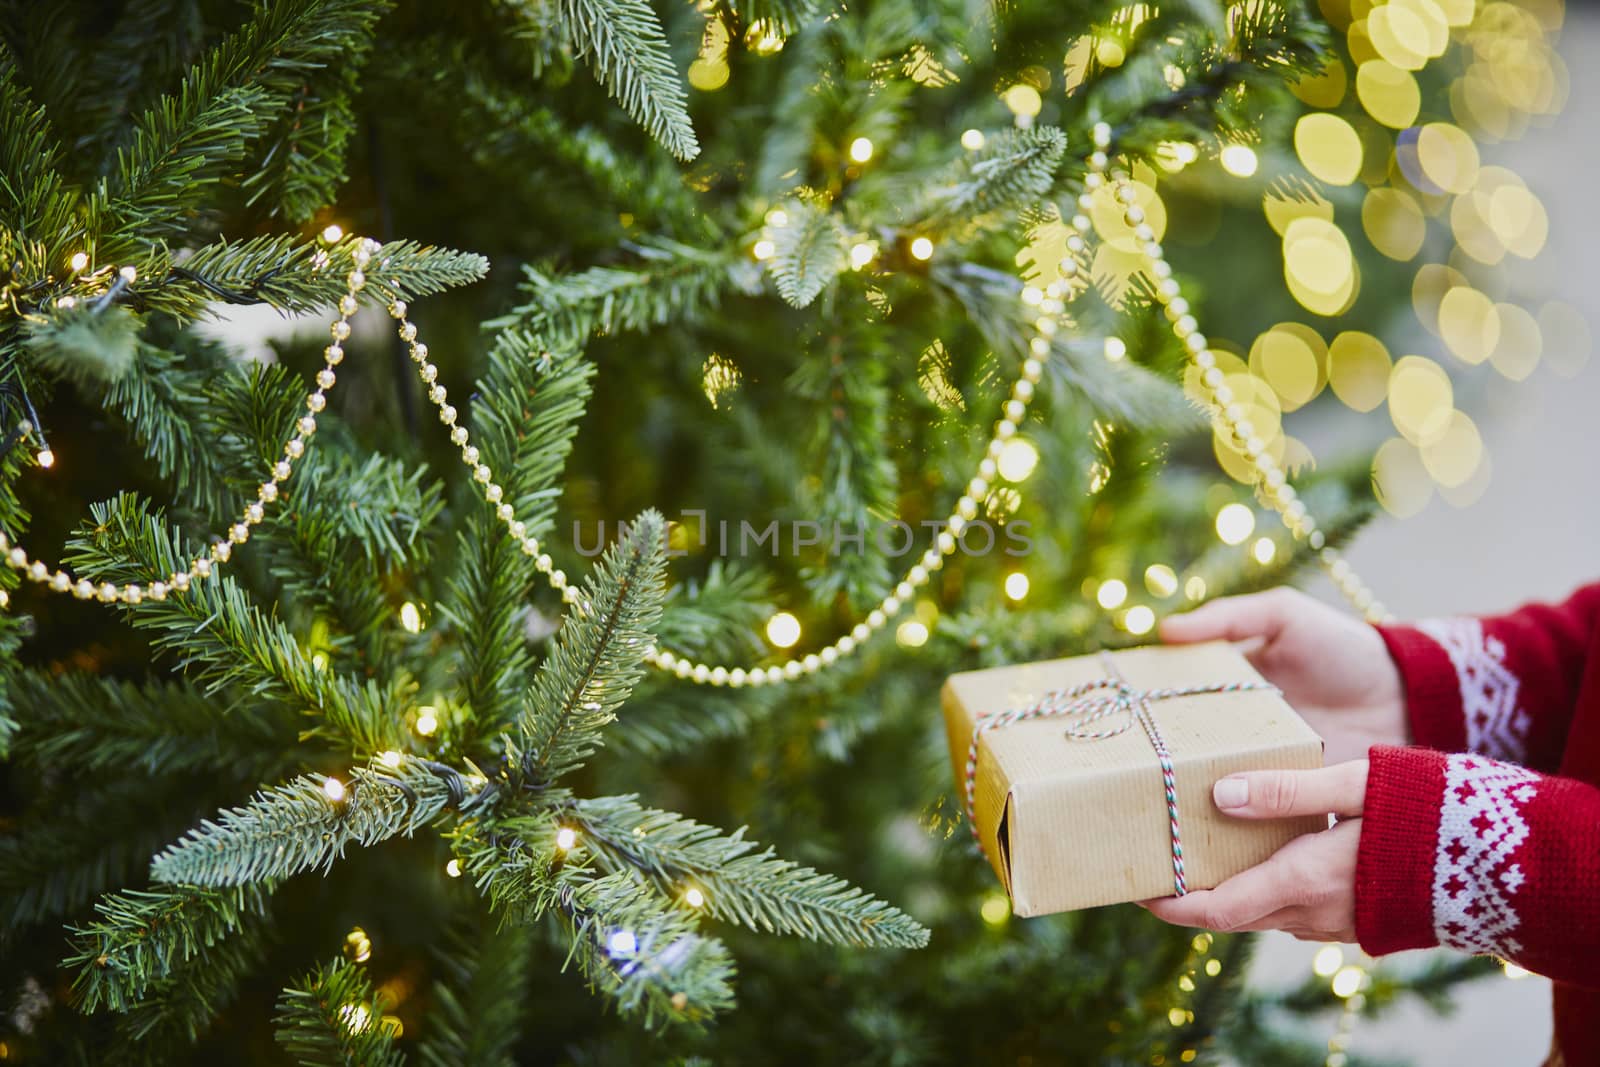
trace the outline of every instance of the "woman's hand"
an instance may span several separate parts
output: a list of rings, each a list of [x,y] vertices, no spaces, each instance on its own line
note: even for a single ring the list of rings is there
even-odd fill
[[[1213,640],[1252,642],[1245,650],[1247,657],[1266,679],[1280,688],[1287,700],[1325,741],[1328,764],[1364,757],[1372,744],[1404,745],[1411,740],[1400,676],[1379,633],[1370,626],[1298,592],[1281,588],[1260,593],[1215,600],[1187,614],[1165,618],[1160,633],[1165,643],[1179,644]]]
[[[1234,876],[1213,889],[1193,891],[1183,896],[1147,901],[1140,904],[1166,922],[1216,931],[1283,930],[1302,940],[1355,942],[1355,876],[1368,761],[1359,759],[1316,770],[1247,772],[1228,776],[1215,783],[1213,794],[1217,807],[1232,817],[1259,819],[1331,813],[1343,818],[1328,830],[1296,838],[1263,863]]]

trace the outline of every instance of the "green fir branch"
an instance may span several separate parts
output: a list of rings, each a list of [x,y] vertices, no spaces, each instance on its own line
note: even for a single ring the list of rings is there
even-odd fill
[[[636,871],[648,877],[666,900],[681,903],[686,889],[699,888],[710,915],[757,930],[858,947],[920,948],[928,944],[928,929],[894,907],[837,878],[782,859],[736,832],[732,835],[669,812],[643,808],[630,796],[576,801],[575,816],[598,869],[610,872]]]
[[[97,920],[73,929],[72,951],[62,965],[77,972],[72,984],[79,1009],[87,1013],[105,1010],[127,1013],[157,985],[175,979],[188,966],[204,966],[207,954],[235,934],[253,917],[265,914],[272,886],[258,886],[218,889],[165,885],[146,891],[128,891],[106,895],[96,905]]]
[[[506,329],[490,352],[488,372],[477,382],[478,399],[473,408],[474,440],[485,462],[498,474],[504,502],[510,504],[530,537],[545,537],[554,516],[560,477],[591,393],[594,367],[573,348],[546,349],[536,336],[522,330]],[[515,715],[519,696],[526,686],[531,661],[520,626],[535,565],[488,507],[475,502],[457,542],[456,565],[437,608],[461,636],[461,688],[480,729],[487,734],[506,726]]]
[[[319,869],[326,873],[351,843],[365,848],[396,836],[408,836],[441,813],[452,797],[444,781],[414,760],[402,758],[397,768],[376,760],[367,767],[353,769],[348,784],[318,775],[305,775],[260,793],[246,806],[223,810],[215,821],[208,820],[152,859],[150,876],[160,882],[212,886],[248,885]]]
[[[1066,150],[1067,138],[1061,130],[1051,127],[1037,127],[1024,130],[1011,130],[989,139],[982,149],[962,159],[948,182],[940,184],[928,197],[918,215],[917,230],[971,229],[1000,216],[1012,215],[1034,205],[1048,194]]]
[[[578,273],[549,277],[529,265],[519,289],[528,302],[488,324],[492,328],[521,328],[561,346],[583,346],[596,331],[608,334],[644,331],[673,322],[693,321],[718,306],[724,292],[732,286],[733,260],[724,253],[697,249],[675,242],[659,239],[632,249],[645,262],[637,268],[594,267]]]
[[[134,627],[151,632],[155,648],[173,652],[192,679],[212,693],[234,688],[257,700],[272,700],[295,712],[310,709],[322,717],[312,732],[338,737],[357,753],[365,754],[398,747],[401,728],[396,713],[409,683],[402,676],[362,683],[319,668],[281,622],[263,613],[231,577],[217,575],[192,581],[187,591],[172,590],[163,600],[146,600],[136,609],[124,609]],[[198,553],[147,504],[129,493],[91,508],[92,522],[69,541],[63,561],[93,581],[116,584],[157,581],[186,568]]]
[[[209,1026],[219,1013],[234,1001],[244,980],[260,966],[266,954],[270,934],[267,914],[244,913],[237,928],[207,947],[202,955],[191,963],[158,980],[151,982],[135,1003],[131,1003],[118,1021],[118,1031],[128,1046],[125,1052],[146,1062],[159,1063],[164,1050],[175,1044],[192,1044]]]
[[[0,839],[0,926],[9,931],[80,912],[99,894],[138,878],[150,855],[202,810],[209,781],[193,774],[174,774],[155,781],[142,777],[110,778],[103,774],[85,781],[73,781],[26,809],[26,817]],[[33,780],[49,782],[71,772],[71,765],[43,767]],[[20,736],[30,740],[36,732],[31,728]]]
[[[613,544],[585,582],[553,645],[528,691],[519,723],[522,745],[527,751],[520,771],[535,782],[552,783],[582,764],[602,743],[600,734],[645,672],[643,657],[653,641],[652,630],[661,613],[665,564],[665,526],[659,514],[648,510],[635,519],[622,539]]]
[[[782,298],[796,308],[806,307],[844,270],[848,262],[845,229],[836,216],[824,206],[800,201],[790,201],[785,207],[787,222],[770,230],[775,251],[767,261],[767,271],[772,276]]]
[[[23,347],[33,363],[46,373],[81,386],[111,386],[129,374],[135,366],[140,322],[130,309],[118,305],[95,312],[80,306],[49,316],[32,318],[25,327]]]
[[[395,1033],[382,1022],[381,1014],[386,1005],[376,997],[364,970],[341,958],[314,969],[298,982],[283,989],[277,1002],[274,1020],[276,1041],[303,1067],[402,1067],[406,1057],[393,1045]]]
[[[692,160],[700,150],[688,115],[686,90],[671,58],[659,18],[646,0],[559,0],[562,17],[580,55],[588,59],[598,80],[647,132],[680,160]]]
[[[372,5],[361,0],[263,0],[250,23],[229,35],[188,71],[177,91],[164,97],[135,119],[131,142],[119,152],[114,175],[97,197],[98,254],[115,263],[163,241],[186,239],[195,214],[204,208],[222,179],[298,100],[297,93],[315,72],[366,46],[374,16]]]
[[[0,228],[14,231],[20,243],[22,274],[41,277],[50,266],[49,256],[73,234],[74,197],[66,190],[60,169],[64,152],[42,108],[33,102],[8,54],[0,53]]]
[[[522,1032],[522,1012],[532,989],[530,965],[535,943],[530,926],[503,924],[474,917],[469,924],[457,924],[435,958],[441,973],[432,986],[432,1003],[422,1029],[423,1037],[418,1049],[419,1060],[428,1067],[515,1067],[515,1049]]]
[[[338,34],[345,43],[335,52],[314,52],[304,59],[287,105],[271,129],[265,132],[258,150],[259,164],[243,183],[248,202],[292,222],[304,222],[333,201],[345,177],[345,155],[349,141],[358,128],[353,102],[372,43],[374,25],[393,5],[387,0],[377,0],[350,8],[350,17],[342,21]]]
[[[130,682],[78,672],[54,674],[25,670],[14,673],[10,682],[13,699],[20,705],[26,730],[14,752],[14,759],[44,770],[60,768],[105,775],[136,772],[153,778],[210,771],[220,766],[249,769],[240,777],[252,777],[282,761],[282,747],[294,744],[294,720],[256,708],[228,709],[187,680]]]
[[[676,906],[662,904],[648,894],[641,894],[631,876],[620,873],[595,880],[560,886],[555,906],[567,921],[571,943],[569,963],[575,961],[591,988],[610,998],[624,1017],[636,1018],[648,1029],[663,1025],[684,1025],[696,1029],[733,1004],[732,979],[736,968],[722,942],[697,933],[692,917]]]

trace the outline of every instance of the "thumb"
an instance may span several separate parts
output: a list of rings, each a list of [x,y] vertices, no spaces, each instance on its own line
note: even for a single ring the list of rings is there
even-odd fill
[[[1213,787],[1213,798],[1218,808],[1228,815],[1241,818],[1266,819],[1306,815],[1360,816],[1363,812],[1368,762],[1363,758],[1312,770],[1260,771],[1235,773],[1218,780]]]
[[[1216,640],[1240,641],[1258,637],[1270,642],[1287,624],[1293,613],[1294,602],[1298,595],[1292,590],[1280,588],[1257,593],[1214,600],[1188,613],[1166,617],[1161,623],[1160,634],[1163,642],[1179,644]]]

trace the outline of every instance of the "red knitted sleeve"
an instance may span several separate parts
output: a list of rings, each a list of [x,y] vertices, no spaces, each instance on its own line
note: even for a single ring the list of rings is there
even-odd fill
[[[1584,586],[1562,604],[1529,604],[1507,615],[1479,618],[1465,617],[1429,620],[1409,626],[1378,627],[1404,680],[1411,729],[1418,744],[1446,751],[1478,753],[1552,771],[1559,765],[1581,678],[1590,637],[1600,622],[1600,585]]]
[[[1472,754],[1447,754],[1423,749],[1374,746],[1372,751],[1357,863],[1356,928],[1361,947],[1373,955],[1440,944],[1468,952],[1501,956],[1537,973],[1588,988],[1600,988],[1594,961],[1600,950],[1600,788]]]

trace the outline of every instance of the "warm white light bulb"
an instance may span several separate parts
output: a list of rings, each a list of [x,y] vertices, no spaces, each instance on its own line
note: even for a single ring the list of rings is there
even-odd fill
[[[1226,544],[1235,545],[1243,543],[1253,531],[1255,526],[1255,517],[1253,511],[1243,504],[1232,503],[1225,506],[1218,512],[1215,524],[1218,537]]]
[[[932,258],[934,250],[933,242],[928,237],[918,237],[912,243],[910,247],[911,256],[920,261],[926,261]]]
[[[88,264],[88,257],[84,252],[79,252],[72,255],[70,262],[71,269],[75,272],[82,271]]]
[[[1125,602],[1128,592],[1126,584],[1118,579],[1110,579],[1100,584],[1098,588],[1096,598],[1101,607],[1110,610],[1118,608]]]
[[[379,759],[380,763],[384,766],[391,769],[396,769],[400,767],[402,762],[402,756],[400,752],[392,750],[381,752]]]
[[[322,239],[328,243],[337,243],[343,236],[343,232],[342,227],[337,224],[329,224],[322,232]]]
[[[402,605],[399,615],[402,627],[411,634],[418,634],[422,628],[422,620],[419,608],[415,603],[408,601]]]
[[[692,908],[699,908],[703,907],[706,901],[704,894],[698,887],[689,887],[685,893],[685,900]]]
[[[1028,441],[1019,437],[1014,437],[1005,443],[996,461],[998,471],[1002,477],[1012,482],[1020,482],[1029,477],[1036,467],[1039,459],[1037,449]]]
[[[624,957],[631,956],[637,952],[638,944],[636,936],[630,931],[624,929],[613,932],[608,939],[608,950],[613,957]]]
[[[417,733],[425,737],[432,736],[436,731],[439,724],[436,711],[432,706],[424,706],[419,709],[414,726]]]
[[[766,630],[768,641],[776,648],[789,648],[797,643],[801,635],[801,624],[795,616],[787,612],[778,612],[772,616],[767,625]]]
[[[850,158],[857,163],[865,163],[871,159],[874,149],[873,143],[867,137],[858,137],[851,144],[849,150]]]
[[[1219,160],[1224,170],[1237,177],[1246,178],[1252,176],[1258,168],[1258,159],[1256,154],[1250,147],[1240,144],[1232,144],[1223,148],[1219,155]]]
[[[964,148],[974,151],[983,148],[986,139],[984,134],[980,129],[972,128],[963,132],[960,142]]]
[[[556,847],[562,851],[568,851],[572,849],[576,843],[577,839],[576,831],[569,827],[563,827],[558,830],[556,837]]]
[[[335,803],[343,801],[347,794],[346,788],[340,780],[329,776],[323,782],[322,789],[327,799]]]
[[[1005,578],[1004,589],[1007,597],[1014,601],[1022,601],[1027,595],[1030,588],[1030,581],[1027,575],[1021,572],[1013,572]]]
[[[752,248],[752,254],[755,259],[760,260],[765,260],[771,257],[775,252],[775,244],[771,240],[763,239],[757,241]]]
[[[48,469],[54,465],[55,459],[53,451],[46,447],[38,452],[36,458],[40,467]]]

